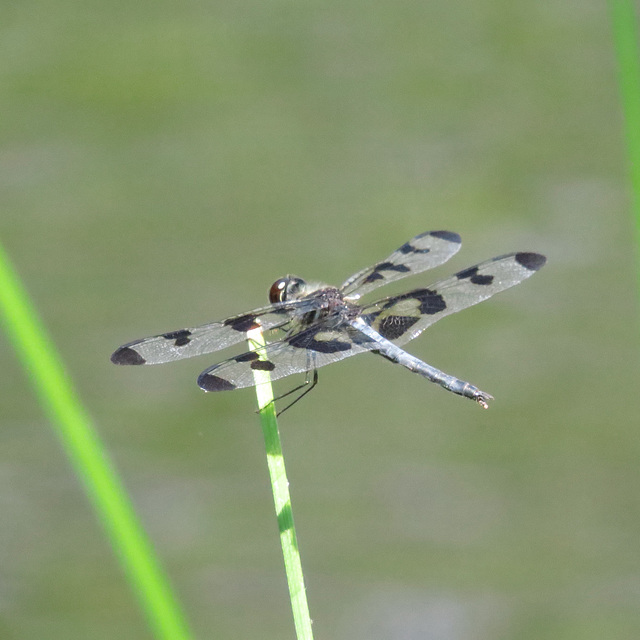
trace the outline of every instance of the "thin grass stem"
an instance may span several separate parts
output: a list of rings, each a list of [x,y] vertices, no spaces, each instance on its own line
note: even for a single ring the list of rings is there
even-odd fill
[[[0,319],[31,382],[40,403],[55,429],[77,474],[83,483],[87,494],[106,531],[114,551],[122,566],[156,637],[168,640],[186,640],[191,637],[179,606],[175,599],[112,463],[75,391],[62,362],[29,300],[28,296],[6,253],[0,244]]]
[[[267,460],[280,536],[295,628],[298,640],[313,640],[312,631],[301,563],[294,524],[287,478],[275,410],[273,390],[268,371],[255,369],[254,374],[259,411],[264,437],[267,456]],[[248,332],[249,347],[260,354],[260,349],[266,345],[260,328]]]

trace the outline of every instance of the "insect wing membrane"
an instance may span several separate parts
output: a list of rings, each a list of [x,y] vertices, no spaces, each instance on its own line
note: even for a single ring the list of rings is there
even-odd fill
[[[461,241],[459,234],[446,231],[431,231],[417,235],[403,245],[384,260],[355,274],[345,281],[341,288],[343,295],[356,298],[366,294],[376,288],[401,278],[416,274],[435,267],[447,261],[460,249]]]
[[[382,299],[363,309],[362,317],[383,336],[399,345],[405,344],[441,318],[474,305],[487,299],[495,294],[518,284],[532,275],[545,264],[546,258],[540,254],[521,252],[497,257],[460,272],[427,288],[417,289],[407,293]]]
[[[324,329],[320,323],[278,342],[272,343],[254,352],[245,353],[208,368],[199,376],[198,385],[206,391],[220,391],[253,386],[254,382],[253,373],[254,369],[267,370],[273,380],[297,373],[307,372],[357,354],[374,349],[376,344],[349,326],[333,329]]]
[[[294,317],[313,310],[313,301],[297,300],[290,302],[268,306],[218,322],[208,324],[193,328],[186,328],[138,340],[125,344],[115,351],[111,357],[112,363],[125,365],[158,364],[196,356],[220,350],[246,340],[246,332],[259,326],[265,331],[286,328]]]

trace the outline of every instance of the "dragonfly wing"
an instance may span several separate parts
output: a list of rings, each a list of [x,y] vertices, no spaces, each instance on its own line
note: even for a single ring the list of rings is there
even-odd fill
[[[546,263],[546,257],[536,253],[521,252],[501,256],[464,270],[427,288],[417,289],[404,294],[387,297],[363,308],[361,317],[384,337],[398,345],[402,345],[418,336],[422,331],[442,318],[483,301],[497,293],[516,285],[532,275]]]
[[[224,320],[192,328],[186,328],[130,342],[117,349],[111,356],[112,363],[125,365],[158,364],[205,354],[223,349],[246,339],[246,332],[259,326],[265,331],[284,328],[298,315],[311,311],[315,308],[313,300],[298,300],[290,302],[272,305]]]
[[[253,386],[255,384],[253,370],[264,370],[270,372],[270,377],[274,380],[298,373],[310,371],[354,355],[377,348],[375,342],[348,325],[340,328],[327,328],[319,323],[279,341],[272,343],[254,352],[248,352],[214,365],[202,372],[198,379],[199,386],[206,391],[222,391]]]
[[[407,276],[419,273],[437,266],[447,261],[460,249],[461,239],[458,234],[446,231],[431,231],[420,234],[407,242],[383,261],[360,271],[352,276],[344,282],[340,289],[343,295],[347,297],[358,298],[378,287]]]

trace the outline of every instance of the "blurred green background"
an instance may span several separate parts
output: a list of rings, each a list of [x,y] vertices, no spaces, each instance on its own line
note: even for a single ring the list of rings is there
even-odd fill
[[[287,272],[336,284],[421,231],[447,228],[463,235],[463,251],[446,266],[402,286],[415,287],[490,257],[515,250],[538,250],[550,258],[544,270],[517,288],[433,327],[409,347],[413,354],[496,395],[486,412],[381,359],[364,355],[320,371],[320,387],[280,419],[311,611],[317,638],[362,640],[589,639],[640,638],[640,475],[638,327],[633,238],[615,63],[606,4],[593,1],[517,3],[494,0],[364,2],[126,3],[29,1],[3,4],[1,51],[0,237],[26,283],[120,472],[198,638],[291,638],[293,629],[254,393],[203,394],[194,383],[198,372],[230,352],[155,368],[115,368],[108,357],[119,344],[143,336],[218,319],[265,304],[269,284]],[[0,637],[11,639],[150,639],[150,632],[83,492],[8,343],[0,342]]]

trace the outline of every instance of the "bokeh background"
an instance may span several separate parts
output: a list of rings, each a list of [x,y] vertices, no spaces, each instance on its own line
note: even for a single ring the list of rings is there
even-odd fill
[[[380,359],[364,355],[322,370],[318,389],[280,419],[314,631],[321,639],[610,639],[640,637],[640,477],[638,325],[632,228],[615,64],[606,3],[496,0],[190,3],[27,0],[3,5],[1,52],[0,236],[25,282],[120,472],[198,638],[290,638],[293,630],[260,428],[251,391],[205,396],[194,383],[198,372],[231,352],[155,368],[115,368],[108,359],[115,346],[138,337],[218,319],[265,304],[268,285],[287,272],[336,284],[425,229],[450,229],[463,235],[463,249],[451,263],[406,285],[416,287],[500,253],[533,249],[549,256],[544,270],[517,288],[434,326],[410,347],[413,354],[496,395],[488,412]],[[150,632],[76,478],[9,345],[0,342],[0,636],[9,639],[150,639]]]

